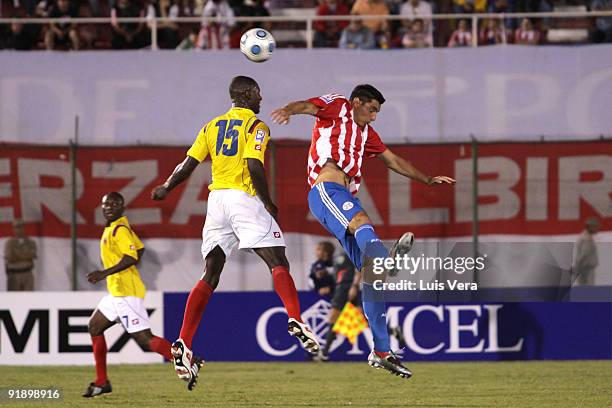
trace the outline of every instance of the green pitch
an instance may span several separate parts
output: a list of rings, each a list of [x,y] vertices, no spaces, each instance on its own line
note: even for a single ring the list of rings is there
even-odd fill
[[[612,361],[579,361],[573,362],[435,363],[407,363],[414,373],[413,379],[403,380],[381,370],[372,369],[365,363],[207,363],[194,392],[187,391],[185,384],[176,378],[170,364],[109,366],[109,376],[113,385],[113,393],[87,400],[80,396],[94,375],[94,367],[0,367],[0,386],[39,387],[54,385],[63,388],[64,401],[48,403],[15,403],[10,406],[27,407],[154,407],[258,407],[262,406],[283,407],[432,407],[443,408],[466,407],[580,407],[612,407]],[[0,401],[0,408],[7,405],[5,401]]]

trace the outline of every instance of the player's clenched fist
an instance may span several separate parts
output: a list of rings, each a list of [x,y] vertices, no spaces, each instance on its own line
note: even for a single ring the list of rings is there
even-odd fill
[[[167,196],[168,192],[167,188],[163,185],[161,185],[154,188],[151,193],[151,198],[154,200],[163,200]]]
[[[87,279],[90,283],[94,284],[106,278],[106,276],[105,272],[100,270],[97,270],[92,272],[87,275]]]

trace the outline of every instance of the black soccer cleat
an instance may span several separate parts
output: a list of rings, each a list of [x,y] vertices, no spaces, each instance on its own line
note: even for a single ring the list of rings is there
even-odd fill
[[[387,353],[386,357],[380,357],[372,350],[368,358],[368,364],[373,367],[378,369],[383,368],[391,373],[406,379],[410,378],[412,375],[412,373],[407,367],[403,366],[399,357],[392,352]]]
[[[201,357],[193,356],[191,371],[191,377],[189,380],[188,385],[187,387],[189,391],[192,391],[195,386],[196,386],[199,375],[200,370],[203,365],[204,361]]]
[[[414,234],[411,232],[406,232],[395,242],[391,249],[388,257],[394,259],[398,256],[401,258],[408,254],[412,247],[414,242]],[[396,266],[388,271],[389,276],[393,277],[399,273],[399,269]]]
[[[86,398],[90,398],[98,396],[102,394],[111,393],[112,391],[112,387],[110,381],[107,381],[107,383],[101,386],[99,386],[94,383],[90,383],[87,389],[84,394],[81,395]]]

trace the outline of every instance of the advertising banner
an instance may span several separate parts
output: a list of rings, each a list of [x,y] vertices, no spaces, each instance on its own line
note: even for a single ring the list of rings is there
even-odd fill
[[[511,360],[608,359],[612,358],[612,303],[495,303],[388,303],[387,320],[390,327],[401,327],[407,345],[402,351],[405,361],[472,360]],[[287,334],[287,316],[278,297],[272,292],[250,292],[246,293],[217,293],[211,298],[193,343],[194,352],[211,361],[303,361],[308,359],[307,353],[299,347],[298,342]],[[324,341],[328,328],[326,324],[330,303],[312,293],[301,293],[302,316],[320,340]],[[371,332],[367,328],[353,345],[340,335],[331,346],[331,361],[365,361],[372,347]],[[165,335],[169,338],[177,337],[180,329],[187,293],[165,293],[164,298]],[[391,337],[391,349],[400,350],[400,344],[396,338]]]
[[[163,182],[185,155],[186,147],[88,147],[78,149],[76,166],[78,289],[95,289],[84,280],[84,275],[99,266],[99,238],[105,225],[100,208],[101,196],[110,191],[118,191],[125,196],[129,221],[147,249],[140,269],[148,289],[187,291],[202,273],[201,230],[204,222],[211,174],[210,161],[202,163],[187,181],[178,187],[162,202],[151,201],[150,192],[154,186]],[[608,142],[480,144],[478,152],[478,213],[481,242],[491,237],[509,243],[517,240],[564,241],[573,246],[587,218],[596,216],[602,225],[597,239],[605,241],[612,228],[612,151]],[[410,229],[421,243],[430,240],[471,241],[473,209],[472,147],[468,144],[404,145],[391,148],[427,173],[448,175],[459,180],[455,186],[428,187],[400,176],[389,170],[377,159],[365,160],[364,177],[359,197],[381,239],[392,241]],[[57,256],[70,253],[71,191],[72,175],[68,148],[7,145],[0,152],[0,238],[0,255],[11,232],[11,221],[18,216],[25,221],[27,235],[35,239],[39,249],[36,270],[36,290],[68,290],[71,286],[70,256]],[[310,214],[307,203],[308,186],[306,179],[307,143],[279,142],[268,156],[267,164],[279,210],[281,226],[286,236],[287,252],[298,288],[305,289],[316,242],[332,238]],[[239,253],[229,259],[219,290],[268,290],[271,286],[265,266],[253,254]],[[609,267],[612,263],[611,252],[600,246],[598,284],[612,284]],[[508,278],[503,285],[537,283]],[[504,270],[516,267],[515,257],[507,257]],[[0,273],[0,288],[4,288],[5,275]]]
[[[106,292],[25,292],[0,294],[0,365],[90,365],[94,362],[90,336],[88,332],[88,321],[95,308]],[[120,324],[116,324],[105,332],[108,349],[108,363],[144,363],[161,362],[162,358],[158,354],[142,351],[135,341],[131,339]],[[161,292],[148,292],[144,300],[149,315],[152,333],[159,335],[163,334],[163,301]]]
[[[483,144],[479,146],[477,178],[479,230],[480,234],[523,235],[559,235],[580,233],[585,218],[594,217],[602,219],[602,231],[612,230],[612,144],[602,141],[570,143]],[[162,202],[151,201],[150,192],[154,186],[161,184],[185,156],[186,148],[160,147],[79,148],[76,162],[77,232],[79,238],[98,238],[104,225],[100,204],[102,196],[109,191],[118,191],[125,197],[128,217],[131,224],[143,238],[199,238],[204,220],[209,186],[212,180],[210,162],[202,163],[187,181],[178,187]],[[472,230],[473,206],[472,152],[470,144],[437,145],[393,146],[393,150],[427,173],[448,175],[457,179],[457,185],[429,187],[389,171],[379,159],[365,160],[359,198],[383,239],[394,239],[409,228],[420,238],[471,236]],[[71,168],[67,148],[56,147],[34,148],[30,146],[8,145],[0,152],[0,235],[10,235],[10,220],[19,216],[25,221],[28,234],[49,237],[69,237],[71,216]],[[269,173],[274,168],[274,185],[283,232],[325,235],[325,231],[309,213],[307,199],[309,188],[306,179],[308,145],[280,143],[268,160]]]

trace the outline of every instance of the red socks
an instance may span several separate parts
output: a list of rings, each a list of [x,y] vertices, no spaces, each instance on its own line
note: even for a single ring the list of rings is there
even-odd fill
[[[213,292],[213,288],[209,284],[203,280],[199,280],[191,291],[187,301],[182,325],[179,337],[183,340],[188,348],[192,348],[192,340],[199,324],[208,301]],[[282,301],[288,314],[288,316],[302,322],[300,314],[300,307],[296,289],[292,278],[287,267],[282,266],[272,267],[272,272],[275,290]]]
[[[163,356],[166,360],[170,361],[174,360],[170,350],[171,346],[170,342],[163,338],[154,335],[149,344],[150,350],[159,354]]]
[[[108,382],[106,367],[106,361],[107,347],[104,335],[98,336],[91,336],[96,369],[96,380],[93,382],[100,387]]]
[[[281,266],[272,268],[272,273],[275,291],[281,299],[289,317],[295,319],[300,322],[302,322],[300,312],[300,307],[297,292],[292,278],[287,267]]]
[[[203,313],[211,295],[213,292],[213,288],[208,283],[200,279],[192,289],[187,301],[182,325],[179,337],[184,341],[187,347],[191,349],[192,341],[194,335],[201,320]]]

